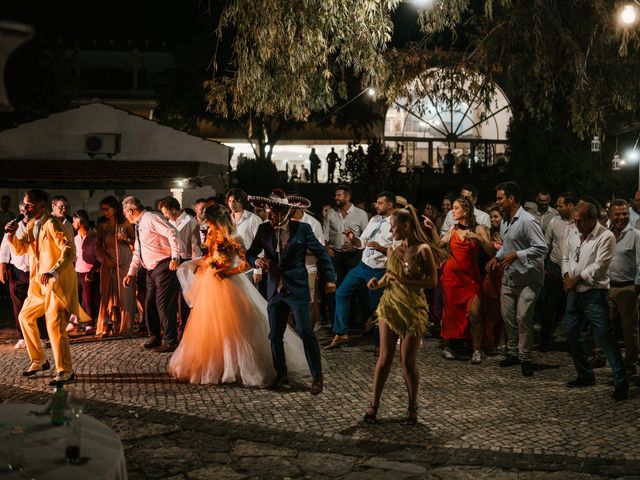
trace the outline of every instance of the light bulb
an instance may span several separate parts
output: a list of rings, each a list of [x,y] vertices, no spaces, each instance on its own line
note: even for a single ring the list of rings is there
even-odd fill
[[[632,5],[625,5],[622,10],[619,16],[621,22],[626,25],[631,25],[635,23],[637,19],[637,13],[635,7]]]

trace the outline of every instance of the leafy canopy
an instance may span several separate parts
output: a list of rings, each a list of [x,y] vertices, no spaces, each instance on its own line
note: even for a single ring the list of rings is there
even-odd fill
[[[208,108],[224,116],[242,117],[248,115],[266,118],[277,115],[286,120],[307,120],[311,112],[323,112],[333,106],[337,97],[346,97],[346,74],[352,74],[361,78],[365,85],[384,85],[388,73],[383,53],[390,39],[393,26],[390,14],[401,0],[230,0],[225,3],[216,33],[219,46],[231,39],[229,58],[223,56],[221,48],[216,56],[213,78],[206,82]]]

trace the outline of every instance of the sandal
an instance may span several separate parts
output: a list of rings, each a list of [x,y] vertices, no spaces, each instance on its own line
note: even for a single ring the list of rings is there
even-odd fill
[[[371,403],[365,414],[363,418],[364,422],[374,424],[372,423],[377,423],[377,414],[379,406],[379,405],[375,406]]]
[[[417,414],[418,408],[417,406],[415,407],[409,407],[407,411],[407,415],[404,421],[403,420],[403,425],[408,426],[415,426],[417,423],[418,419],[417,418]]]

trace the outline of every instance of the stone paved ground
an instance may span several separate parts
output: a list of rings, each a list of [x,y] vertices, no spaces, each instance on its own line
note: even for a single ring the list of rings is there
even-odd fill
[[[312,398],[304,387],[283,393],[234,386],[203,386],[174,381],[165,374],[170,355],[143,351],[141,338],[121,340],[73,343],[72,350],[78,380],[75,385],[83,389],[90,400],[88,411],[118,431],[123,438],[131,478],[201,479],[216,478],[412,478],[459,479],[484,478],[557,479],[640,478],[640,382],[634,376],[628,401],[612,402],[611,374],[606,368],[597,370],[598,386],[582,390],[567,390],[563,383],[575,375],[568,355],[562,351],[536,355],[536,375],[529,379],[522,377],[518,368],[498,369],[499,357],[490,357],[480,366],[440,358],[434,339],[425,340],[419,359],[421,378],[419,425],[413,428],[400,425],[405,412],[406,396],[398,362],[393,367],[379,414],[382,421],[375,426],[360,421],[368,402],[375,359],[368,345],[356,345],[329,352],[324,394]],[[7,338],[0,346],[0,400],[43,403],[50,392],[49,377],[25,379],[19,374],[28,364],[25,350],[14,350]]]

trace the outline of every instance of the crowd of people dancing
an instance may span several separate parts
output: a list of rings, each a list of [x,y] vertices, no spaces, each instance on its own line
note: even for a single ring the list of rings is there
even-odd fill
[[[525,202],[518,184],[505,182],[495,186],[495,200],[478,209],[476,187],[463,185],[458,196],[444,197],[441,211],[429,203],[420,213],[403,198],[385,190],[376,197],[373,216],[353,203],[350,186],[336,185],[333,202],[323,206],[316,220],[306,198],[277,189],[267,196],[252,196],[235,187],[222,199],[198,199],[191,209],[184,209],[175,197],[162,198],[154,208],[145,208],[137,197],[105,197],[99,204],[102,215],[94,224],[85,209],[68,216],[68,200],[61,194],[50,199],[43,190],[26,191],[17,216],[10,212],[7,196],[0,204],[5,234],[0,247],[0,281],[8,285],[20,336],[15,348],[26,347],[32,363],[22,375],[32,377],[52,368],[44,352],[45,340],[50,343],[56,374],[53,382],[75,379],[69,345],[69,332],[106,336],[128,336],[136,330],[148,333],[144,347],[155,353],[172,353],[168,373],[194,383],[236,383],[280,390],[311,376],[310,394],[322,393],[325,364],[316,335],[318,328],[329,328],[333,335],[323,350],[336,352],[353,341],[354,330],[372,330],[378,357],[374,375],[371,402],[363,420],[376,422],[382,394],[398,344],[408,397],[407,425],[417,423],[419,375],[416,362],[423,336],[438,334],[443,359],[469,358],[470,364],[481,364],[488,355],[501,354],[500,367],[520,366],[523,377],[535,376],[534,349],[549,350],[563,329],[577,375],[566,383],[570,389],[595,385],[594,369],[608,363],[614,378],[613,399],[625,400],[638,360],[638,296],[640,289],[639,191],[633,200],[613,199],[605,207],[590,197],[567,192],[558,195],[553,209],[550,193],[539,191],[534,203]],[[623,343],[623,358],[617,336]]]

